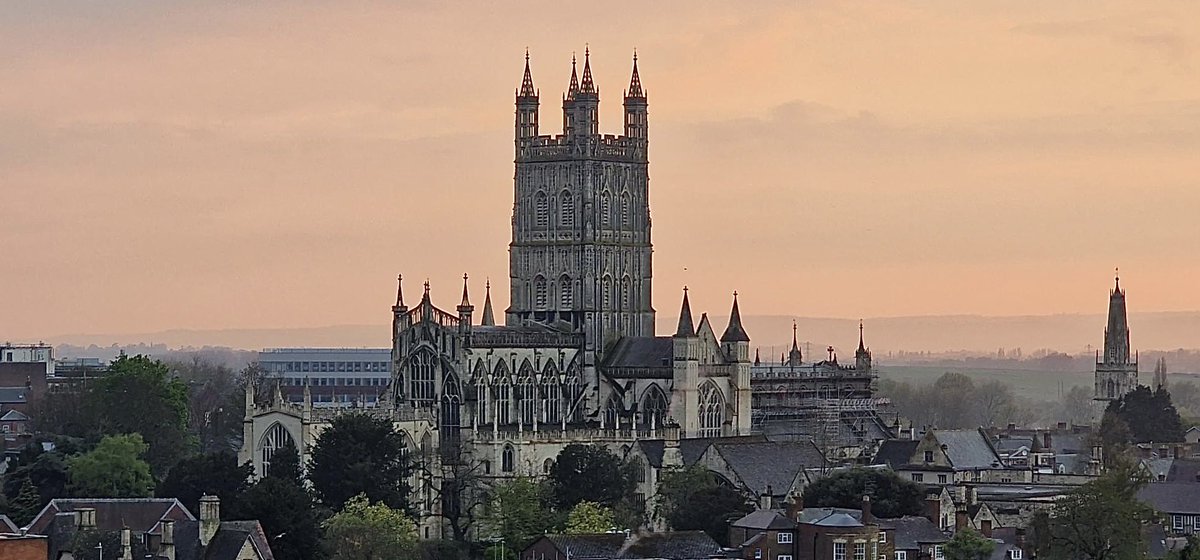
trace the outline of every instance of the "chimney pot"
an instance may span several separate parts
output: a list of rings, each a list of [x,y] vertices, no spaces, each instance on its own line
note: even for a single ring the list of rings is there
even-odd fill
[[[220,523],[220,502],[218,497],[213,495],[205,495],[200,498],[200,532],[201,544],[206,546],[213,537],[217,531]]]

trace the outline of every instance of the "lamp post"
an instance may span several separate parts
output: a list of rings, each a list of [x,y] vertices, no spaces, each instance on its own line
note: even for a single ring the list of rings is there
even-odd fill
[[[103,542],[99,542],[96,547],[97,550],[98,548],[99,554],[99,560],[103,560]]]

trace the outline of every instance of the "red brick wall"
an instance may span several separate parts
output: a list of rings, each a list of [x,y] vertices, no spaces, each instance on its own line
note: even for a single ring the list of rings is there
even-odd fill
[[[0,558],[7,560],[46,560],[48,556],[47,537],[15,537],[13,538],[0,538]]]

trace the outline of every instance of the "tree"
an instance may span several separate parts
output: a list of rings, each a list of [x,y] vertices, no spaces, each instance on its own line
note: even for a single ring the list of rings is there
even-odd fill
[[[609,450],[599,445],[570,444],[563,448],[549,472],[556,502],[561,510],[568,510],[583,501],[592,501],[611,508],[632,492],[635,486],[633,469]]]
[[[141,458],[149,448],[139,433],[125,435],[107,436],[90,452],[68,459],[68,472],[71,490],[76,496],[125,498],[132,497],[149,497],[152,493],[154,483],[149,464]]]
[[[1141,557],[1145,547],[1142,530],[1143,526],[1155,519],[1153,510],[1137,500],[1137,492],[1147,481],[1135,462],[1122,460],[1097,479],[1087,483],[1056,501],[1050,514],[1040,519],[1037,525],[1039,557],[1055,560],[1071,560],[1082,558],[1093,560],[1112,560]]]
[[[1019,414],[1019,407],[1012,388],[1009,384],[996,380],[989,380],[979,385],[974,391],[974,401],[976,413],[976,420],[975,425],[989,427],[1005,425]]]
[[[44,506],[44,505],[35,487],[29,478],[24,478],[19,488],[19,492],[13,500],[7,511],[8,511],[13,521],[22,526],[31,522]]]
[[[311,461],[308,471],[309,479],[322,503],[335,510],[341,509],[349,499],[363,493],[373,502],[381,502],[394,509],[408,510],[408,479],[411,468],[406,456],[403,437],[386,418],[373,418],[363,412],[339,415],[318,437],[313,448]]]
[[[1061,403],[1061,409],[1056,417],[1073,425],[1088,425],[1092,420],[1093,408],[1095,404],[1091,388],[1083,385],[1073,385],[1065,394]]]
[[[242,421],[244,417],[244,393],[239,374],[229,367],[210,362],[194,353],[189,361],[173,362],[167,365],[174,376],[188,388],[188,434],[199,442],[201,452],[236,451],[242,436]]]
[[[492,490],[484,518],[487,529],[480,535],[502,538],[507,548],[520,551],[537,537],[547,532],[557,525],[555,517],[551,512],[551,504],[553,497],[548,486],[543,483],[537,483],[525,478],[519,478],[496,485]]]
[[[980,534],[971,528],[968,527],[957,531],[951,539],[946,543],[944,551],[946,560],[987,560],[991,555],[995,547],[995,541]]]
[[[187,385],[171,376],[167,366],[161,362],[142,355],[131,357],[122,355],[110,364],[108,374],[92,382],[88,389],[88,406],[96,408],[97,426],[101,435],[127,434],[139,433],[149,447],[145,457],[153,472],[160,477],[184,455],[192,444],[187,432],[188,412]]]
[[[390,508],[383,504],[371,504],[362,493],[347,501],[344,508],[324,523],[326,548],[332,560],[399,560],[413,557],[418,539],[416,525],[403,512]]]
[[[741,493],[727,486],[719,485],[711,472],[701,465],[694,465],[683,469],[664,471],[658,485],[655,514],[674,530],[703,530],[724,547],[728,545],[728,523],[753,510]]]
[[[806,506],[825,507],[858,508],[862,506],[863,496],[870,496],[873,515],[885,518],[900,517],[906,515],[919,515],[923,513],[925,492],[919,485],[901,478],[890,470],[856,467],[821,478],[813,482],[806,487],[803,494],[803,501]]]
[[[591,534],[606,533],[615,527],[614,515],[612,510],[593,502],[581,501],[572,508],[568,514],[565,533],[570,534]]]
[[[160,497],[176,497],[191,511],[199,511],[199,498],[205,494],[214,495],[220,498],[222,509],[236,519],[239,514],[240,500],[249,486],[249,480],[253,473],[253,468],[249,463],[239,466],[235,455],[227,450],[196,455],[182,460],[172,467],[167,476],[159,485],[157,493]],[[276,466],[273,460],[272,469]]]
[[[1112,414],[1126,423],[1129,427],[1131,439],[1130,443],[1138,443],[1151,441],[1166,442],[1174,442],[1183,441],[1183,424],[1178,412],[1172,403],[1170,392],[1161,388],[1156,391],[1144,386],[1140,386],[1118,399],[1111,402],[1106,409],[1105,415]]]
[[[61,453],[42,451],[40,444],[33,444],[22,450],[18,466],[9,472],[5,478],[4,491],[7,498],[15,500],[25,481],[31,482],[40,497],[39,509],[53,498],[67,496],[68,475],[66,462]],[[29,449],[36,446],[36,454]]]
[[[241,516],[250,519],[258,519],[276,558],[280,560],[315,560],[321,558],[321,523],[320,514],[309,492],[294,479],[275,476],[276,469],[272,468],[266,477],[262,478],[247,491],[241,501]],[[294,462],[298,462],[294,447],[285,447],[276,451],[272,458],[273,464],[290,454]]]
[[[938,406],[932,409],[935,416],[934,424],[939,427],[946,428],[965,428],[974,423],[974,407],[976,400],[976,386],[969,376],[956,372],[947,372],[938,378],[933,385],[933,394],[937,396]]]
[[[487,494],[481,474],[482,463],[470,459],[470,455],[464,452],[462,440],[457,439],[449,441],[443,441],[440,447],[440,460],[434,468],[439,470],[440,483],[435,486],[431,485],[441,506],[436,514],[445,520],[450,529],[450,538],[457,543],[466,543],[471,529],[478,522],[487,503]],[[441,550],[439,558],[466,558],[467,551],[458,546],[450,550]],[[429,461],[421,461],[415,465],[426,479],[435,478],[435,474],[428,469]]]

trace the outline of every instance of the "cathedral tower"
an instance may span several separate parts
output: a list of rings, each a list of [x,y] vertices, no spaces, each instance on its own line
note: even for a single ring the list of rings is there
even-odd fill
[[[1094,399],[1100,401],[1109,401],[1119,399],[1138,386],[1138,367],[1136,354],[1131,355],[1130,344],[1130,334],[1128,326],[1125,292],[1120,288],[1118,275],[1115,281],[1115,287],[1110,293],[1107,325],[1105,332],[1103,355],[1097,355],[1095,378]]]
[[[516,100],[514,205],[510,249],[510,306],[505,314],[508,325],[518,325],[530,320],[548,324],[560,324],[585,333],[586,347],[595,357],[620,336],[654,336],[654,310],[651,302],[652,252],[648,198],[647,103],[635,62],[630,86],[625,96],[625,135],[600,135],[598,114],[600,95],[591,75],[590,52],[586,50],[581,79],[573,59],[569,88],[563,99],[563,130],[559,136],[540,135],[537,126],[539,101],[528,64]]]

